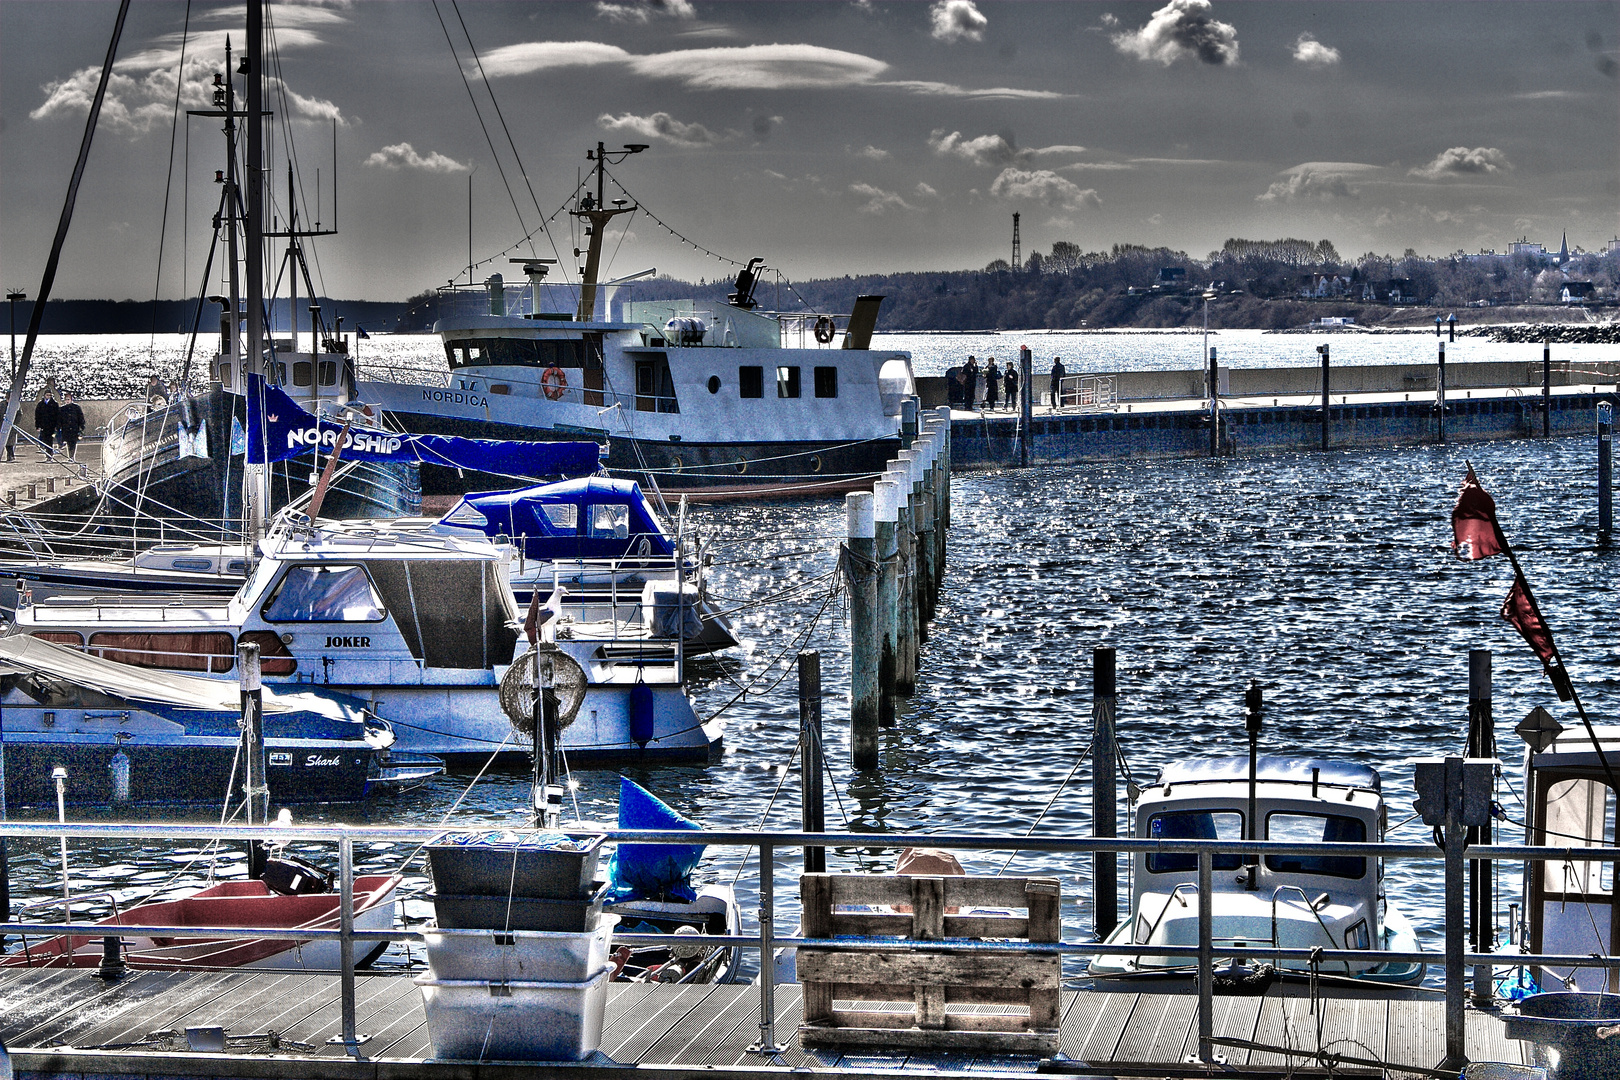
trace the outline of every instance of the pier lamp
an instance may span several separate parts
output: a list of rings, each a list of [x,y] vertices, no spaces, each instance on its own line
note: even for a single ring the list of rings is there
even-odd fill
[[[1209,358],[1208,337],[1208,324],[1209,302],[1217,296],[1212,284],[1202,292],[1203,310],[1203,362],[1207,363]]]
[[[15,380],[16,370],[15,325],[16,303],[20,300],[27,300],[26,292],[20,290],[8,290],[5,295],[10,305],[10,332],[11,378]]]
[[[1434,320],[1437,339],[1441,337],[1442,329],[1442,323],[1443,321],[1441,316],[1437,315]]]

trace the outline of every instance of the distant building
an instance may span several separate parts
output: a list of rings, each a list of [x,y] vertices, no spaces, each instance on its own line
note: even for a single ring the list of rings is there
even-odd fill
[[[1517,241],[1511,242],[1508,246],[1509,255],[1527,255],[1537,259],[1544,259],[1548,257],[1548,252],[1542,244],[1529,242],[1524,237]]]
[[[1315,273],[1301,279],[1299,294],[1303,298],[1319,299],[1345,296],[1350,291],[1351,285],[1350,279],[1346,276],[1335,273],[1331,274]]]
[[[1570,281],[1565,283],[1560,292],[1560,302],[1566,304],[1579,304],[1594,299],[1596,295],[1596,290],[1593,282],[1587,281]]]
[[[1158,284],[1162,286],[1185,284],[1186,272],[1185,268],[1177,267],[1164,267],[1159,270]]]

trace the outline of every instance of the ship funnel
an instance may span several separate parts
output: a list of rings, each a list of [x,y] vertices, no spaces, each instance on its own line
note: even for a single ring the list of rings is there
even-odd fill
[[[865,350],[870,348],[871,338],[875,329],[880,306],[885,296],[881,295],[862,295],[857,297],[849,320],[843,348]]]

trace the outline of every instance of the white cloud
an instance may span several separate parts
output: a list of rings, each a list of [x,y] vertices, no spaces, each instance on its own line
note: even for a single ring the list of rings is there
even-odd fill
[[[1293,46],[1292,57],[1297,62],[1314,66],[1336,66],[1342,58],[1338,49],[1323,44],[1307,32],[1300,35]]]
[[[1374,170],[1379,167],[1360,163],[1336,162],[1306,162],[1285,171],[1283,180],[1272,183],[1265,192],[1255,197],[1256,201],[1275,202],[1310,201],[1329,201],[1358,198],[1360,192],[1349,184],[1348,177]]]
[[[916,186],[915,193],[918,197],[925,198],[938,198],[939,194],[936,189],[924,182],[919,182]]]
[[[1458,146],[1443,151],[1427,164],[1409,170],[1409,175],[1434,180],[1457,176],[1470,176],[1485,175],[1514,168],[1501,150],[1489,147],[1470,148]]]
[[[849,186],[851,191],[867,201],[857,208],[858,212],[873,215],[881,215],[894,211],[915,211],[919,208],[908,203],[897,193],[887,191],[867,183],[856,183]]]
[[[869,144],[863,148],[857,150],[846,147],[846,150],[855,156],[876,161],[889,160],[892,155],[888,151]]]
[[[1545,90],[1519,93],[1511,95],[1512,99],[1529,101],[1552,100],[1574,100],[1588,96],[1583,93],[1565,90]]]
[[[982,166],[1001,166],[1027,163],[1038,157],[1081,153],[1085,151],[1084,146],[1064,145],[1020,149],[1006,136],[997,134],[966,138],[958,131],[947,133],[942,129],[935,129],[928,137],[929,146],[940,156],[961,158]]]
[[[971,0],[937,0],[930,9],[931,33],[935,39],[948,43],[954,43],[961,40],[982,41],[984,31],[988,25],[988,20]]]
[[[371,154],[365,161],[366,165],[397,171],[403,169],[440,173],[468,172],[471,167],[435,151],[425,156],[418,153],[408,141],[384,147]]]
[[[1101,206],[1100,200],[1095,189],[1082,189],[1070,181],[1049,170],[1035,170],[1029,171],[1008,167],[999,174],[991,186],[990,193],[997,198],[1011,200],[1034,200],[1051,207],[1069,210]]]
[[[1239,44],[1235,27],[1213,19],[1211,0],[1172,0],[1154,12],[1148,22],[1138,30],[1117,32],[1110,37],[1118,51],[1145,61],[1157,61],[1167,66],[1184,57],[1193,57],[1203,63],[1216,66],[1234,64],[1239,60]]]
[[[953,84],[920,80],[896,80],[876,83],[871,85],[896,89],[924,96],[937,96],[958,97],[971,100],[1059,100],[1075,96],[1064,92],[1030,90],[1004,87],[984,88],[966,88]]]
[[[498,47],[483,57],[483,69],[491,77],[520,75],[538,71],[628,62],[633,56],[621,47],[596,42],[577,41],[573,42],[530,42]]]
[[[616,117],[606,113],[598,117],[598,124],[607,131],[622,135],[630,135],[652,140],[657,140],[680,147],[693,148],[714,145],[720,138],[698,123],[683,123],[673,118],[670,114],[660,111],[647,116],[639,116],[629,113]]]
[[[1059,172],[1112,171],[1127,171],[1132,170],[1136,167],[1130,163],[1114,161],[1103,161],[1099,162],[1081,162],[1059,167]]]
[[[655,18],[668,17],[691,20],[697,14],[689,0],[633,0],[629,2],[609,2],[603,0],[596,4],[597,14],[614,22],[646,23]]]
[[[800,89],[835,87],[868,83],[888,68],[887,63],[854,53],[805,44],[774,44],[684,50],[633,57],[628,61],[633,71],[644,76],[676,79],[695,89],[727,90]]]

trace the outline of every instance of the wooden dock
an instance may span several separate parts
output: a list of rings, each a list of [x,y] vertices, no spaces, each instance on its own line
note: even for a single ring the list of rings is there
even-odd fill
[[[1040,1072],[1151,1077],[1226,1075],[1407,1077],[1433,1075],[1444,1056],[1444,1004],[1437,994],[1398,990],[1373,996],[1311,998],[1304,987],[1275,986],[1264,996],[1216,997],[1215,1030],[1225,1064],[1212,1070],[1197,1063],[1196,996],[1183,993],[1065,991],[1061,998],[1061,1057],[1044,1064],[1036,1058],[830,1049],[806,1053],[799,1045],[800,987],[776,987],[778,1056],[749,1053],[760,1037],[757,987],[614,984],[611,991],[599,1057],[586,1063],[542,1066],[433,1061],[419,993],[408,974],[371,974],[358,977],[358,1029],[367,1039],[358,1061],[330,1042],[341,1029],[338,976],[264,972],[138,973],[108,984],[88,971],[7,969],[0,972],[0,1036],[11,1050],[17,1077],[178,1076],[431,1080],[544,1074],[585,1078],[587,1070],[618,1065],[673,1078],[723,1071],[766,1075],[791,1070],[879,1076],[905,1072],[1017,1076]],[[1503,1038],[1501,1021],[1490,1012],[1468,1011],[1466,1049],[1471,1060],[1528,1064],[1528,1046]],[[231,1040],[224,1055],[189,1051],[185,1027],[223,1026]]]

